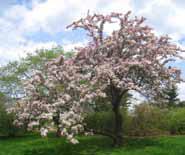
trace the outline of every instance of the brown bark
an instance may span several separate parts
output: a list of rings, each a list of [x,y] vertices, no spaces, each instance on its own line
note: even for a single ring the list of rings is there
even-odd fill
[[[56,137],[61,137],[61,133],[59,125],[61,123],[59,121],[60,117],[59,119],[60,115],[60,112],[58,110],[56,116],[53,117],[53,120],[57,128],[56,135]]]
[[[118,90],[111,82],[110,90],[111,94],[111,100],[114,114],[115,124],[114,128],[114,132],[116,139],[115,137],[114,144],[115,146],[119,146],[122,145],[123,141],[123,137],[122,133],[123,133],[122,127],[123,123],[122,115],[120,110],[120,106],[122,98],[125,93],[127,93],[128,90],[123,90],[122,92],[119,88]]]
[[[61,132],[59,126],[58,128],[57,126],[56,137],[61,137]]]
[[[122,115],[120,111],[120,107],[119,104],[115,104],[117,105],[113,105],[113,109],[115,122],[115,127],[114,132],[115,136],[114,143],[115,146],[119,146],[122,145],[123,141],[123,137],[122,134],[123,132],[122,128],[123,130],[122,125],[123,125],[122,120],[123,122],[122,117]]]

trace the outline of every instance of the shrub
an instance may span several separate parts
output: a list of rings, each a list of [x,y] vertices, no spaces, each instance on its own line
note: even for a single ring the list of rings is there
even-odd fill
[[[171,134],[185,134],[185,108],[178,108],[174,109],[171,109],[171,110],[168,116],[169,130]]]
[[[94,131],[106,132],[113,133],[114,131],[114,127],[115,123],[114,118],[114,113],[110,110],[106,111],[92,112],[90,115],[89,113],[85,119],[86,127],[86,128],[96,130]],[[126,109],[122,108],[121,110],[123,118],[123,133],[126,134],[128,133],[129,127],[130,126],[129,124],[131,120],[131,118],[128,114]]]
[[[134,110],[132,114],[132,122],[130,127],[129,134],[135,136],[145,136],[158,135],[163,134],[167,132],[168,125],[167,120],[167,115],[168,111],[164,109],[160,109],[147,103],[141,103],[143,104],[136,105]]]
[[[1,103],[0,106],[0,136],[16,136],[20,135],[25,131],[21,128],[16,127],[13,123],[14,119],[14,114],[10,114],[6,112],[6,106],[5,108],[4,104]]]
[[[185,134],[185,108],[173,108],[169,110],[170,109],[159,109],[161,108],[155,106],[148,103],[141,103],[143,104],[136,105],[133,110],[132,112],[128,112],[126,108],[121,108],[123,119],[123,133],[124,135],[133,136],[154,136],[166,134]],[[110,132],[110,133],[114,132],[114,113],[110,110],[105,111],[91,112],[85,119],[86,126],[88,129],[92,129],[96,131],[105,132]]]

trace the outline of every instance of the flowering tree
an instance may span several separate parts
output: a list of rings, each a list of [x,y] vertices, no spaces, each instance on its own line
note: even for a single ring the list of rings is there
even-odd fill
[[[112,13],[106,16],[97,14],[93,15],[89,15],[69,25],[68,28],[78,29],[79,28],[86,30],[92,39],[86,47],[78,48],[78,52],[72,58],[66,59],[65,57],[61,56],[47,64],[47,75],[37,74],[33,77],[35,79],[28,82],[27,86],[29,94],[25,101],[27,102],[22,108],[26,115],[31,113],[31,120],[38,122],[34,124],[41,124],[43,117],[47,120],[47,127],[51,121],[50,117],[58,116],[58,122],[62,135],[66,136],[73,144],[79,142],[73,137],[78,133],[83,131],[83,114],[88,104],[90,104],[100,98],[105,98],[111,103],[113,111],[115,115],[115,133],[109,136],[113,138],[115,145],[120,145],[122,142],[122,117],[120,111],[120,106],[122,98],[128,91],[133,90],[138,92],[148,97],[151,97],[161,93],[161,92],[165,86],[171,83],[177,83],[181,81],[180,74],[180,70],[172,67],[168,68],[167,64],[172,58],[179,57],[179,54],[182,50],[170,42],[170,38],[166,36],[157,37],[152,31],[152,29],[144,24],[144,18],[129,18],[130,11],[126,14],[116,13]],[[117,30],[113,31],[111,35],[108,35],[105,30],[109,24],[115,24],[116,22],[119,27]],[[24,118],[23,113],[19,112],[17,121],[19,122],[20,116]],[[35,106],[33,110],[24,107]],[[39,92],[41,86],[43,93]]]

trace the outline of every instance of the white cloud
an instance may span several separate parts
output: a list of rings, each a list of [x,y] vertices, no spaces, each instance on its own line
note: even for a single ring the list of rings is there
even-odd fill
[[[179,98],[182,100],[185,100],[185,83],[182,83],[178,85]]]
[[[59,32],[64,31],[65,27],[73,21],[78,19],[82,16],[86,15],[89,8],[93,12],[101,12],[105,13],[116,10],[119,11],[130,10],[130,4],[129,0],[124,0],[124,4],[125,5],[120,5],[123,1],[121,0],[114,1],[110,0],[96,0],[92,1],[86,0],[67,0],[69,1],[61,0],[32,0],[29,4],[29,8],[25,5],[19,5],[21,4],[13,5],[7,9],[0,18],[0,58],[1,64],[6,61],[14,59],[20,56],[24,56],[25,51],[29,51],[30,47],[34,48],[39,46],[40,43],[34,42],[26,37],[27,34],[35,34],[40,31],[54,35]],[[70,45],[69,44],[64,46],[69,49]],[[34,46],[29,46],[31,41]],[[42,43],[44,47],[44,44],[50,43],[50,41],[47,43]],[[26,4],[24,0],[22,4]],[[72,43],[78,45],[80,43]],[[4,54],[6,50],[6,56]]]
[[[180,0],[179,0],[177,4],[175,0],[155,0],[151,1],[145,2],[147,1],[140,2],[146,4],[141,4],[137,6],[134,7],[138,8],[136,10],[137,15],[141,15],[145,17],[147,17],[147,23],[148,23],[155,29],[157,33],[162,34],[169,34],[173,39],[177,41],[178,40],[185,35],[185,21],[183,20],[185,12],[185,3],[182,2],[180,7]]]
[[[131,9],[130,2],[129,0],[124,0],[124,5],[122,0],[118,0],[114,1],[110,0],[96,0],[92,1],[86,0],[67,0],[69,1],[63,0],[47,0],[43,1],[39,0],[33,0],[29,3],[30,7],[29,9],[26,5],[13,5],[8,9],[4,13],[0,18],[0,34],[1,32],[0,39],[0,53],[1,61],[3,60],[5,61],[16,58],[20,55],[24,55],[24,50],[29,50],[31,46],[29,42],[33,42],[25,37],[27,33],[28,34],[36,33],[42,31],[51,34],[55,34],[64,30],[66,26],[74,20],[76,20],[83,16],[85,16],[89,8],[92,13],[98,12],[99,13],[106,13],[117,10],[115,11],[125,12]],[[66,49],[74,48],[74,45],[81,45],[81,43],[75,43],[67,42],[69,43],[64,45]],[[35,42],[33,48],[39,44]],[[24,0],[22,4],[26,4]],[[4,55],[4,51],[6,51],[6,55]]]
[[[37,48],[44,47],[50,47],[57,44],[55,41],[39,42],[35,42],[33,38],[27,38],[27,35],[32,34],[36,34],[41,31],[50,35],[55,35],[59,32],[64,32],[65,26],[78,19],[86,15],[87,11],[89,10],[93,13],[107,13],[115,11],[116,12],[125,12],[132,9],[134,15],[145,16],[147,19],[147,23],[153,27],[158,34],[170,34],[174,39],[176,41],[185,37],[185,22],[184,18],[185,12],[185,2],[181,0],[154,0],[150,1],[142,0],[77,0],[31,0],[28,6],[27,0],[23,0],[24,3],[10,6],[10,0],[8,0],[7,3],[1,3],[8,8],[4,9],[4,13],[0,17],[0,64],[1,64],[9,60],[16,59],[20,57],[25,55],[25,51],[32,51]],[[76,45],[80,45],[85,43],[78,42],[70,42],[70,39],[69,42],[64,44],[64,48],[68,50]],[[180,85],[180,93],[185,92],[183,85]],[[109,27],[107,30],[108,32],[113,27]],[[181,95],[181,97],[185,99],[185,96]]]
[[[10,61],[17,60],[25,56],[26,56],[27,53],[33,53],[36,51],[34,50],[41,49],[49,49],[53,47],[55,47],[58,45],[54,42],[48,42],[44,43],[40,42],[35,43],[35,42],[30,41],[25,45],[21,45],[18,47],[10,47],[8,48],[4,47],[0,47],[0,65],[4,65],[8,62]]]
[[[124,0],[124,6],[121,0],[114,1],[110,0],[96,0],[92,1],[86,0],[67,0],[69,1],[63,0],[47,0],[47,1],[43,3],[39,3],[33,7],[33,9],[26,12],[24,19],[22,23],[25,27],[23,28],[28,29],[30,30],[28,31],[37,31],[41,29],[49,33],[56,33],[66,29],[64,28],[74,20],[78,19],[85,15],[90,8],[91,13],[92,12],[96,12],[107,13],[113,11],[118,11],[123,12],[127,11],[131,9],[129,0]]]
[[[75,51],[76,49],[74,48],[79,47],[84,47],[86,43],[85,41],[83,42],[75,42],[73,43],[69,41],[66,41],[63,45],[64,51]]]
[[[18,46],[23,43],[30,41],[25,38],[26,34],[36,33],[40,31],[53,35],[64,30],[66,25],[70,24],[74,20],[78,19],[86,14],[89,8],[91,12],[106,13],[114,11],[119,12],[125,12],[129,10],[133,10],[134,15],[141,15],[146,16],[150,25],[155,28],[158,33],[167,33],[172,35],[177,40],[185,35],[185,21],[181,20],[184,16],[185,12],[185,4],[180,1],[170,0],[158,0],[148,1],[142,0],[138,1],[134,0],[96,0],[92,1],[86,0],[47,0],[32,0],[31,7],[29,8],[25,5],[14,5],[5,11],[4,14],[0,19],[0,45],[4,47],[11,46]],[[180,4],[184,4],[184,8],[180,5]],[[25,2],[22,4],[26,4]]]
[[[9,61],[17,59],[21,57],[24,57],[26,53],[35,51],[36,49],[45,48],[49,48],[56,45],[55,41],[41,42],[35,42],[30,39],[27,39],[25,36],[26,33],[30,33],[31,31],[25,29],[26,24],[25,26],[22,22],[25,18],[25,16],[29,10],[29,9],[22,5],[15,5],[11,7],[11,8],[4,12],[3,16],[0,19],[0,65],[5,64]]]

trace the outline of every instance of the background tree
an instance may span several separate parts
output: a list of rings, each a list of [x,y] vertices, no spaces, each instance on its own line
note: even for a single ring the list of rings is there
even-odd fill
[[[21,59],[18,61],[14,61],[10,62],[6,65],[0,68],[0,88],[1,92],[3,92],[7,95],[14,100],[16,100],[24,96],[25,94],[24,90],[24,86],[22,84],[22,80],[25,80],[30,78],[34,73],[34,72],[39,70],[40,71],[44,73],[45,71],[45,63],[55,58],[64,53],[63,48],[60,46],[58,46],[51,49],[43,49],[35,51],[33,54],[27,54],[27,56],[26,57]],[[71,55],[71,52],[69,52],[65,54],[67,57]]]
[[[10,106],[6,103],[10,101],[10,100],[4,93],[0,92],[0,136],[4,137],[7,136],[16,136],[22,134],[24,132],[23,128],[19,128],[17,127],[13,124],[15,117],[16,116],[12,113],[8,113],[7,110],[8,106]]]
[[[178,107],[185,107],[185,101],[180,101],[178,105]]]
[[[164,90],[163,95],[164,93],[164,98],[167,102],[167,106],[171,107],[175,107],[178,106],[179,102],[180,101],[178,97],[177,86],[173,85],[171,86],[170,86],[166,89]]]
[[[169,85],[171,84],[167,85],[163,90],[162,93],[157,96],[154,97],[154,102],[156,102],[156,106],[157,105],[162,108],[169,107],[167,108],[181,106],[179,105],[180,103],[180,99],[178,97],[179,93],[178,95],[178,90],[176,85],[172,84],[174,85]]]

